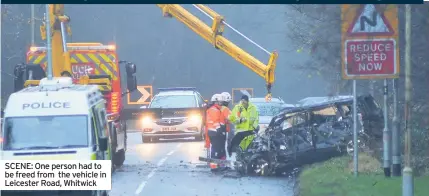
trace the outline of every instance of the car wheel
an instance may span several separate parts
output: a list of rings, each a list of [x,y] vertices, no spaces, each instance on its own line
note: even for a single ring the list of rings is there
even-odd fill
[[[142,142],[145,143],[150,143],[152,139],[150,137],[146,136],[143,136],[142,134]]]

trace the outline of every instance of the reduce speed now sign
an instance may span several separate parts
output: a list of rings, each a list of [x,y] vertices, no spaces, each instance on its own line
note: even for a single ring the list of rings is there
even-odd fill
[[[346,67],[345,74],[350,77],[355,76],[365,76],[388,75],[393,75],[397,73],[396,67],[396,41],[393,39],[369,39],[367,40],[347,40],[345,44],[345,69]]]

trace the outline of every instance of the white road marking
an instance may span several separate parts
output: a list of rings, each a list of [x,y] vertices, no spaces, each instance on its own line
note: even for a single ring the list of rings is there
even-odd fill
[[[175,151],[176,150],[174,150],[170,151],[167,155],[168,156],[172,155]]]
[[[147,175],[147,179],[149,179],[154,176],[154,175],[156,171],[155,169],[153,170]]]
[[[135,192],[135,195],[139,195],[141,193],[148,182],[150,178],[151,178],[155,175],[158,168],[159,167],[163,165],[168,158],[168,156],[170,156],[176,152],[182,145],[180,142],[173,150],[168,153],[167,154],[165,157],[158,161],[157,166],[157,168],[155,168],[147,175],[145,180],[139,185]]]
[[[164,163],[167,159],[169,157],[164,157],[164,158],[160,160],[157,164],[158,168],[159,167],[164,164]]]

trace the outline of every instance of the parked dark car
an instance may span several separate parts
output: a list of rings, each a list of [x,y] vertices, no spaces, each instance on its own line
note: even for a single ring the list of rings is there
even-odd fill
[[[278,173],[283,173],[285,170],[320,161],[349,152],[353,152],[353,130],[352,105],[353,101],[352,97],[342,97],[342,98],[327,100],[285,110],[273,118],[265,131],[255,136],[252,142],[247,149],[238,149],[237,160],[240,164],[239,172],[248,174],[271,175]],[[383,112],[372,96],[366,95],[357,97],[358,115],[358,124],[360,147],[364,147],[367,142],[379,139],[383,129]]]

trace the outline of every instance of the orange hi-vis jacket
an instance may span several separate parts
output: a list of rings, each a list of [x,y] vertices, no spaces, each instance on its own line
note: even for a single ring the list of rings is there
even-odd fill
[[[225,120],[226,130],[228,132],[230,132],[231,128],[230,123],[228,121],[230,114],[231,116],[231,111],[228,107],[224,106],[222,106],[221,111],[222,114]]]
[[[206,116],[205,129],[206,127],[205,134],[206,138],[205,142],[205,146],[206,148],[210,148],[210,141],[208,136],[208,132],[211,131],[215,131],[223,125],[225,124],[225,119],[221,111],[221,106],[216,104],[216,105],[211,106],[206,112]]]

